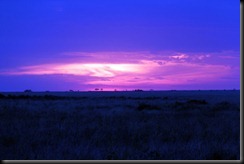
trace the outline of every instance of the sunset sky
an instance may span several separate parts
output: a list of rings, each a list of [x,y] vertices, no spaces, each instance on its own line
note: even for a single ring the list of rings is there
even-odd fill
[[[170,90],[175,89],[179,90],[204,89],[240,89],[240,1],[235,0],[105,0],[0,0],[0,91],[21,91],[28,89],[35,91],[60,91],[75,90],[86,91],[101,88],[105,90],[131,90],[136,89],[151,90]]]

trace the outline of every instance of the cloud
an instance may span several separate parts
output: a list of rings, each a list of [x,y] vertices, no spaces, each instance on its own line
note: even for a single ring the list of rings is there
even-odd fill
[[[111,86],[116,85],[127,87],[142,85],[171,85],[194,84],[203,84],[209,82],[215,82],[230,77],[234,70],[235,72],[239,71],[230,62],[229,65],[223,64],[204,62],[207,57],[208,59],[212,58],[212,54],[190,54],[184,53],[160,54],[155,54],[143,51],[144,52],[94,52],[90,53],[82,52],[69,53],[63,54],[74,58],[76,62],[63,62],[48,64],[44,64],[29,66],[24,66],[16,69],[0,72],[0,74],[15,75],[69,75],[64,77],[64,80],[73,81],[82,84]],[[201,60],[202,62],[198,62],[195,60]]]
[[[190,57],[186,54],[180,53],[175,54],[177,55],[170,56],[170,58],[177,59],[186,59]]]

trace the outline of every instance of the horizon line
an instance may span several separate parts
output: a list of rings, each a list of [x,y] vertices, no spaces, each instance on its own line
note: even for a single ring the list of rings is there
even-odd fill
[[[162,91],[237,91],[241,89],[232,88],[234,89],[173,89],[161,90],[157,90],[153,89],[147,90],[138,89],[132,90],[64,90],[56,91],[52,90],[38,91],[32,90],[16,91],[0,91],[0,93],[12,92],[16,92],[31,93],[42,92],[46,93],[53,92],[68,92],[72,93],[76,92],[74,93],[85,92],[145,92]]]

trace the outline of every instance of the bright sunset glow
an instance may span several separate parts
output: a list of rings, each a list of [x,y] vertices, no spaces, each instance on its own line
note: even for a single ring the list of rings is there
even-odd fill
[[[211,58],[210,55],[200,55],[191,57],[187,54],[173,55],[165,56],[161,58],[154,54],[140,55],[134,55],[134,60],[136,60],[136,56],[141,56],[134,64],[130,63],[130,58],[127,63],[108,63],[104,61],[107,58],[99,58],[97,59],[91,56],[90,62],[90,63],[81,62],[71,63],[60,63],[44,64],[32,66],[25,66],[15,70],[3,73],[1,74],[6,74],[18,76],[23,75],[61,75],[74,76],[71,78],[67,77],[62,80],[67,81],[75,81],[80,85],[84,84],[98,86],[112,86],[115,84],[125,88],[133,86],[142,86],[147,84],[154,85],[170,85],[208,83],[210,82],[221,81],[221,78],[232,76],[234,72],[238,73],[238,66],[235,67],[221,63],[209,64],[204,61],[205,58]],[[108,53],[104,56],[108,58],[112,58],[116,56],[119,56],[124,53],[119,52],[117,53]],[[146,60],[149,56],[155,60]],[[101,55],[101,53],[97,53],[97,57]],[[89,57],[89,54],[85,55]],[[100,61],[100,63],[95,63]]]
[[[50,90],[62,91],[71,89],[76,90],[93,90],[98,87],[109,90],[118,89],[122,90],[139,88],[147,90],[152,89],[158,90],[179,89],[227,89],[240,88],[240,24],[239,3],[230,1],[219,2],[214,0],[200,1],[143,0],[137,1],[126,0],[106,1],[86,0],[78,1],[74,0],[47,1],[43,0],[29,3],[5,1],[1,2],[0,8],[1,22],[5,26],[0,26],[1,57],[0,64],[0,91],[22,91],[28,88],[41,91]]]

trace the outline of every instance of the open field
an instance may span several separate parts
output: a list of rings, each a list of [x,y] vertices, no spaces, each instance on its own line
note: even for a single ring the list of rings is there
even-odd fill
[[[53,159],[82,160],[104,160],[108,159],[131,160],[202,160],[209,159],[240,160],[240,90],[206,91],[147,91],[137,92],[133,91],[121,92],[34,92],[26,93],[22,92],[10,93],[0,93],[0,160],[23,159],[28,159],[49,160]]]

